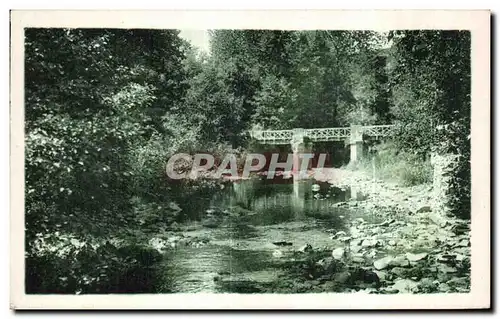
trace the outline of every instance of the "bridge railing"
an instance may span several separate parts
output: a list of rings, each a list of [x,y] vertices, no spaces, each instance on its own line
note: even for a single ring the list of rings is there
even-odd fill
[[[255,130],[250,132],[251,137],[256,139],[258,140],[275,141],[273,140],[282,141],[289,141],[292,139],[293,135],[293,131],[291,130]]]
[[[390,136],[393,133],[394,125],[373,125],[371,126],[364,126],[362,127],[363,133],[369,136],[378,137]]]
[[[339,127],[337,128],[327,128],[307,129],[303,130],[304,136],[309,138],[312,141],[340,141],[350,137],[352,132],[352,127]],[[272,144],[286,144],[292,141],[294,130],[254,130],[250,132],[250,136],[254,139]],[[383,137],[392,135],[395,127],[394,125],[373,125],[369,126],[360,126],[361,132],[365,135],[375,137]]]
[[[351,132],[350,127],[344,127],[342,128],[329,128],[309,129],[305,130],[305,135],[313,141],[322,141],[337,140],[341,140],[346,138],[350,136]]]

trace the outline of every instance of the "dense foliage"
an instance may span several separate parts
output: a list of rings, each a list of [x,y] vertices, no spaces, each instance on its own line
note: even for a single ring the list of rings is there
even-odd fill
[[[406,31],[390,33],[391,38],[394,42],[391,55],[390,76],[392,91],[392,111],[395,121],[401,128],[395,141],[398,148],[421,155],[425,160],[432,151],[441,154],[452,154],[455,158],[448,173],[452,175],[451,181],[449,206],[454,213],[463,217],[470,216],[470,120],[471,116],[470,81],[470,31]]]
[[[384,35],[371,32],[320,31],[219,30],[211,32],[211,54],[199,52],[172,30],[77,29],[26,29],[25,39],[26,209],[26,249],[29,267],[27,280],[33,292],[76,292],[117,291],[111,285],[118,272],[128,272],[138,261],[119,254],[120,244],[110,244],[109,239],[127,240],[139,255],[142,239],[147,240],[147,235],[185,218],[171,199],[198,191],[189,185],[169,183],[164,173],[166,158],[176,152],[206,151],[221,154],[228,149],[249,147],[248,130],[255,126],[275,129],[346,126],[353,124],[397,123],[402,129],[394,139],[395,147],[425,160],[438,140],[446,143],[437,151],[459,155],[452,184],[453,208],[462,212],[470,211],[470,147],[468,138],[470,121],[470,36],[468,32],[445,31],[403,31]],[[40,243],[49,246],[66,239],[66,244],[74,246],[74,240],[84,245],[69,250],[65,256],[56,256],[48,250],[41,253]],[[119,267],[109,266],[104,274],[95,274],[93,267],[104,259],[114,259]],[[62,265],[64,275],[54,274],[55,265]],[[159,262],[156,256],[142,263]],[[444,128],[438,136],[434,129],[439,126]],[[108,282],[96,284],[96,278],[102,278]],[[200,187],[210,189],[215,185],[207,184]]]
[[[252,119],[246,125],[258,125],[268,128],[281,129],[299,127],[307,128],[341,126],[352,124],[369,124],[386,120],[388,116],[387,91],[387,76],[381,62],[386,58],[380,48],[383,42],[381,37],[371,32],[307,31],[293,32],[258,30],[233,31],[220,30],[213,32],[212,51],[214,60],[223,62],[227,69],[233,69],[235,92],[242,100],[243,107],[234,111],[240,113],[243,120]]]

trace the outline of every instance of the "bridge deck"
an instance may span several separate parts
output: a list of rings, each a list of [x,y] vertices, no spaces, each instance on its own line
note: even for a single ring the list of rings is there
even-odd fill
[[[350,137],[352,133],[352,127],[341,127],[337,128],[327,128],[307,129],[301,130],[303,136],[309,138],[312,142],[329,141],[342,141]],[[294,130],[255,130],[251,132],[251,137],[265,144],[289,144],[294,136]],[[391,135],[394,125],[373,125],[371,126],[360,126],[358,129],[362,134],[377,138]]]

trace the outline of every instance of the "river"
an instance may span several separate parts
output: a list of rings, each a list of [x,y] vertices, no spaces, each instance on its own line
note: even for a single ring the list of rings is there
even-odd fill
[[[342,204],[352,198],[353,191],[349,188],[341,189],[325,182],[306,180],[295,183],[285,180],[278,183],[261,178],[223,184],[218,192],[197,197],[188,202],[178,203],[185,210],[193,210],[186,213],[192,218],[182,223],[165,256],[163,265],[165,285],[158,292],[237,292],[241,293],[264,292],[285,292],[290,290],[286,287],[300,286],[301,280],[296,268],[301,256],[311,247],[329,257],[334,246],[331,235],[344,230],[351,220],[360,216],[367,218],[367,213]],[[186,238],[195,239],[201,244],[185,245],[181,243]],[[200,201],[207,207],[200,209]],[[310,290],[306,285],[302,290]],[[303,262],[299,267],[304,267]]]

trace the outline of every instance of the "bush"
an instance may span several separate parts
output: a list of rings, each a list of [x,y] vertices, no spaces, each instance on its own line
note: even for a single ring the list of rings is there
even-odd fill
[[[88,245],[80,246],[72,245],[67,253],[63,255],[53,252],[44,252],[43,254],[33,255],[26,257],[26,277],[25,288],[27,294],[44,294],[49,293],[66,294],[115,293],[153,293],[159,283],[157,279],[158,273],[158,266],[162,259],[162,255],[152,248],[139,245],[127,245],[119,248],[108,242],[98,247]]]
[[[440,127],[438,131],[438,135],[443,142],[436,148],[438,153],[445,154],[455,159],[448,164],[446,175],[450,179],[446,195],[446,204],[449,208],[451,213],[460,218],[470,218],[471,204],[471,167],[470,163],[471,155],[470,132],[470,121],[466,118],[462,118],[447,125]]]

